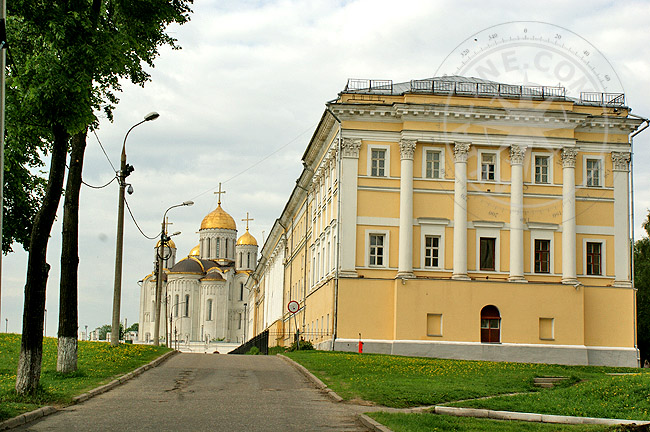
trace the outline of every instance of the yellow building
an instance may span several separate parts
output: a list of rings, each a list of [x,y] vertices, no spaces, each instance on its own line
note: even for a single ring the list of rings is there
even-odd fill
[[[249,335],[271,329],[271,344],[290,344],[297,330],[321,349],[356,350],[361,339],[364,352],[455,358],[574,364],[637,366],[635,296],[630,281],[629,187],[630,135],[642,122],[630,114],[622,94],[583,93],[576,99],[566,96],[564,88],[515,86],[462,77],[443,77],[396,84],[389,81],[351,80],[335,100],[329,102],[303,156],[304,169],[284,209],[264,245],[258,265],[249,281]],[[294,316],[286,308],[289,301],[298,301],[300,310]]]

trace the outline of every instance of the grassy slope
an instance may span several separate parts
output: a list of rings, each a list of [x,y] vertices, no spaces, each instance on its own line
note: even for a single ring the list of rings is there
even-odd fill
[[[524,391],[527,395],[459,403],[454,405],[484,407],[515,411],[635,419],[649,419],[650,405],[650,374],[636,369],[495,362],[469,361],[328,352],[305,351],[285,354],[306,367],[345,399],[358,398],[393,407],[421,406]],[[568,382],[553,389],[539,389],[533,386],[533,379],[538,376],[569,376]],[[611,376],[607,372],[637,372],[637,375]]]
[[[143,345],[122,344],[117,347],[111,347],[109,343],[80,341],[78,351],[78,370],[74,373],[65,376],[55,371],[57,350],[55,338],[45,338],[43,345],[43,358],[40,388],[35,395],[25,398],[17,396],[14,390],[20,346],[20,334],[0,334],[0,421],[44,405],[57,405],[69,403],[73,397],[113,379],[151,361],[169,350],[165,347],[158,347]]]

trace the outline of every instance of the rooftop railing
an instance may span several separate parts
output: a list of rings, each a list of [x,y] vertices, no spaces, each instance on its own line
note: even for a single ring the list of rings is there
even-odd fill
[[[552,99],[567,100],[566,88],[558,86],[530,86],[480,82],[429,79],[425,80],[413,80],[408,83],[400,84],[399,88],[405,92],[468,96],[537,99]],[[360,92],[392,94],[395,88],[392,80],[348,79],[344,92]],[[579,101],[583,103],[617,106],[622,106],[625,102],[625,97],[623,93],[611,93],[581,92]]]

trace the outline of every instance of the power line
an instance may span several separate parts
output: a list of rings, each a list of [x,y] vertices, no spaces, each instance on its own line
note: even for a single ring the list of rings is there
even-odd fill
[[[310,126],[298,135],[285,144],[275,150],[256,162],[246,168],[233,176],[222,182],[224,184],[229,182],[252,169],[268,159],[288,146],[296,141],[300,138],[306,133],[313,129],[317,124],[310,125]],[[212,191],[219,186],[215,186],[211,188],[200,193],[191,199],[194,200]]]
[[[146,235],[139,226],[135,218],[125,197],[124,200],[125,203],[129,213],[135,225],[142,235],[146,238],[150,240],[155,240],[158,238],[158,234],[155,236],[151,237]]]

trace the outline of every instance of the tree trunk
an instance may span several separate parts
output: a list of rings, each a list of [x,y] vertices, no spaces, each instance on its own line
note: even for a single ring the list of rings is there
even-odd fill
[[[15,391],[22,395],[33,393],[38,388],[41,370],[44,315],[46,286],[50,266],[46,263],[48,242],[62,192],[69,135],[61,125],[54,125],[53,130],[53,147],[51,155],[50,169],[48,182],[43,203],[35,218],[29,244],[29,253],[25,293],[21,347],[17,372]]]
[[[77,368],[78,297],[78,232],[79,198],[82,181],[82,174],[84,154],[86,145],[86,130],[74,135],[71,139],[70,163],[65,193],[63,222],[61,260],[58,342],[57,371],[63,373],[75,372]]]

